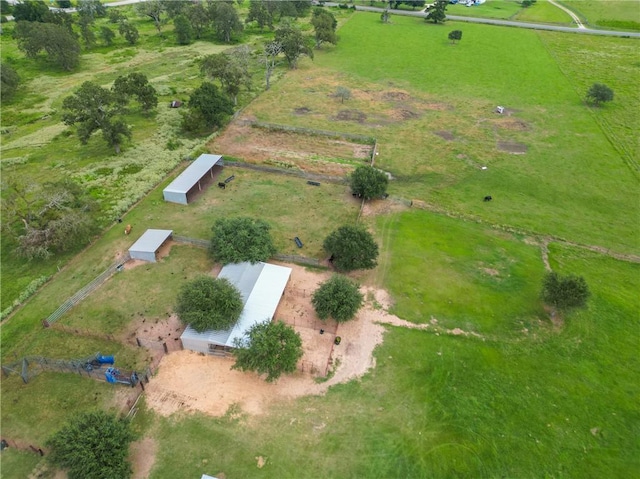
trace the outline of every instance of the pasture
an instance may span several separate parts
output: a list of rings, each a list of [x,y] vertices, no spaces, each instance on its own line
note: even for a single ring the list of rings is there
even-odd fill
[[[162,418],[142,405],[133,426],[150,445],[152,479],[223,473],[228,477],[298,477],[301,470],[310,478],[467,477],[633,477],[640,472],[638,443],[638,330],[633,320],[639,312],[638,226],[628,218],[637,216],[637,92],[632,88],[637,54],[633,40],[583,37],[465,24],[429,25],[415,19],[394,16],[392,25],[381,25],[378,15],[355,13],[340,30],[340,43],[317,52],[314,61],[305,60],[243,109],[242,115],[269,122],[377,137],[379,150],[376,165],[392,174],[389,203],[408,205],[414,198],[433,211],[413,209],[362,217],[381,245],[378,268],[352,275],[364,284],[386,289],[394,302],[390,312],[409,322],[442,326],[426,330],[387,326],[384,343],[375,350],[375,367],[363,377],[331,387],[325,395],[279,401],[264,414],[252,417],[233,405],[221,418],[187,413]],[[163,181],[124,217],[135,229],[125,238],[120,224],[107,230],[92,246],[73,258],[49,284],[1,328],[3,362],[28,353],[63,357],[112,352],[133,368],[149,360],[145,351],[128,345],[121,336],[110,342],[41,328],[40,321],[65,299],[114,262],[146,228],[171,228],[176,234],[206,239],[216,217],[252,214],[270,222],[279,252],[323,258],[322,239],[338,225],[356,221],[359,205],[341,182],[309,187],[304,179],[226,166],[236,178],[225,191],[213,186],[187,207],[162,201]],[[169,314],[178,283],[213,267],[204,250],[179,244],[157,265],[143,265],[120,272],[59,321],[97,333],[120,333],[144,315],[159,321]],[[126,409],[126,403],[111,386],[71,375],[42,374],[25,386],[18,377],[2,378],[2,433],[41,442],[75,412],[97,407]],[[541,244],[549,241],[549,263],[556,272],[584,275],[593,295],[587,308],[551,322],[537,295],[545,268]],[[304,136],[292,136],[267,155],[272,162],[299,161],[340,170],[361,160],[342,149],[309,158]],[[604,76],[617,95],[612,105],[593,110],[583,103],[583,89]],[[208,150],[225,155],[217,146],[248,140],[233,127],[207,142]],[[18,477],[34,463],[11,457],[7,477]],[[464,31],[463,41],[451,46],[446,34],[457,26]],[[353,97],[342,104],[334,95],[337,86],[349,87]],[[586,245],[629,256],[628,262],[588,250]],[[47,403],[34,414],[32,398],[45,396]],[[306,246],[300,252],[291,239],[300,235]],[[495,105],[505,105],[507,115],[495,114]],[[555,240],[563,238],[578,245],[571,248]],[[244,155],[257,154],[243,143]],[[476,334],[445,334],[444,329]]]

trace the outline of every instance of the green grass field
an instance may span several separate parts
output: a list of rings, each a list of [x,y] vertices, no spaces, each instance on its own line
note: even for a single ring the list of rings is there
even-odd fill
[[[388,478],[393,477],[582,478],[640,476],[639,333],[636,322],[640,310],[638,248],[638,90],[634,89],[638,56],[635,40],[589,37],[456,23],[439,26],[395,15],[391,25],[382,25],[377,14],[355,13],[340,30],[340,43],[317,52],[314,61],[305,60],[242,111],[263,121],[377,136],[380,155],[375,164],[393,174],[389,190],[400,212],[363,217],[382,246],[378,269],[359,276],[364,284],[385,288],[394,301],[391,313],[416,324],[437,320],[439,328],[423,330],[389,327],[383,344],[375,350],[376,367],[363,377],[331,388],[325,395],[278,402],[263,415],[250,417],[234,406],[224,418],[184,413],[165,418],[142,406],[133,423],[136,431],[152,440],[157,448],[151,479],[223,473],[228,477]],[[28,354],[65,358],[89,356],[97,351],[116,355],[119,367],[141,367],[148,359],[143,351],[117,341],[94,339],[42,328],[41,321],[63,301],[113,263],[146,228],[170,228],[178,235],[207,239],[216,217],[254,215],[270,222],[279,252],[299,254],[291,238],[302,237],[307,257],[323,258],[322,240],[335,226],[355,221],[359,210],[346,185],[325,183],[319,188],[307,187],[305,179],[226,167],[236,178],[225,191],[212,187],[188,207],[163,202],[162,189],[172,178],[148,180],[159,184],[124,217],[135,229],[126,237],[117,223],[78,256],[61,259],[58,275],[0,328],[3,365]],[[117,334],[142,314],[160,320],[171,310],[178,283],[213,267],[204,250],[179,244],[157,265],[143,265],[117,274],[59,321],[94,333]],[[41,443],[72,415],[82,410],[123,408],[118,389],[74,375],[42,373],[25,386],[17,375],[2,379],[0,401],[3,436]],[[539,242],[549,240],[549,262],[554,271],[583,275],[593,293],[586,309],[565,314],[553,325],[538,296],[545,268]],[[136,60],[161,83],[165,74],[187,86],[198,79],[162,64],[162,53],[189,65],[189,55],[151,35],[147,51],[112,51],[115,66]],[[10,108],[9,117],[19,133],[9,141],[32,146],[39,134],[56,138],[55,121],[39,120],[43,106],[62,99],[39,97],[35,90],[25,94],[35,108],[31,120]],[[78,174],[97,189],[105,186],[96,176],[109,158],[113,181],[131,161],[112,160],[95,142],[78,153]],[[5,450],[1,477],[21,479],[36,467],[39,458]],[[607,83],[617,93],[613,103],[596,110],[583,104],[584,91],[595,81]],[[8,256],[3,240],[3,297],[21,290],[5,283],[32,268]],[[73,147],[72,139],[60,137],[25,163],[16,162],[8,169],[23,173],[47,164],[46,148]],[[338,85],[351,88],[352,98],[341,105],[332,95]],[[526,154],[509,154],[497,146],[502,142],[526,145]],[[344,109],[364,113],[362,122],[336,120]],[[116,74],[96,57],[91,64],[105,67],[97,75],[107,84]],[[403,207],[412,199],[421,200],[440,213]],[[458,45],[448,43],[447,33],[458,26],[465,35]],[[560,243],[554,237],[602,248],[602,253]],[[44,77],[46,85],[65,85],[63,73]],[[71,166],[62,163],[42,173],[69,174]],[[140,143],[155,131],[140,124]],[[614,260],[606,251],[630,255],[631,261]],[[509,108],[510,117],[494,114],[496,104]],[[455,327],[478,336],[445,334]],[[306,106],[310,115],[296,115],[293,110]],[[264,468],[255,467],[257,456],[267,459]],[[78,78],[92,77],[83,69]],[[32,67],[33,83],[39,69]]]
[[[570,0],[561,2],[566,6],[572,10],[582,19],[592,27],[599,27],[607,29],[636,30],[640,30],[640,2],[636,0]]]

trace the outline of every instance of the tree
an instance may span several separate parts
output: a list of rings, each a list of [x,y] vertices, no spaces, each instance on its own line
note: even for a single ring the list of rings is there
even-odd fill
[[[362,227],[345,225],[339,228],[326,237],[323,243],[323,247],[331,256],[331,261],[336,269],[340,271],[350,271],[358,269],[373,269],[377,264],[376,259],[378,255],[378,246],[369,232]]]
[[[224,2],[216,3],[213,19],[213,24],[217,37],[226,43],[230,43],[235,34],[240,34],[243,30],[243,25],[235,8],[228,3]]]
[[[442,22],[446,21],[446,9],[449,2],[448,0],[435,0],[434,4],[426,10],[427,14],[425,18],[426,21],[431,21],[436,24]]]
[[[263,55],[265,63],[265,68],[266,90],[270,90],[270,79],[274,69],[275,69],[277,56],[282,52],[282,47],[280,43],[275,41],[273,41],[266,44],[264,50]]]
[[[208,28],[211,22],[211,19],[209,15],[209,11],[200,3],[193,4],[188,4],[184,11],[184,14],[189,20],[196,39],[200,39],[202,35]],[[175,2],[171,1],[171,3],[183,3],[181,2]]]
[[[314,27],[316,47],[319,48],[322,43],[330,43],[335,45],[337,42],[336,27],[337,29],[337,21],[334,15],[330,12],[321,8],[317,8],[313,10],[311,23]]]
[[[81,16],[88,16],[94,19],[97,17],[105,17],[107,14],[107,10],[100,0],[78,0],[77,11]]]
[[[94,20],[92,16],[86,15],[80,15],[79,23],[81,31],[81,35],[87,49],[90,49],[95,43],[95,35],[91,27],[95,24]]]
[[[254,263],[261,261],[265,261],[274,255],[276,251],[270,232],[270,225],[261,219],[245,217],[237,217],[233,218],[221,218],[217,220],[212,228],[213,234],[209,251],[212,258],[216,261],[224,264],[237,263],[248,261]]]
[[[68,125],[78,125],[77,131],[82,144],[86,144],[95,131],[102,130],[104,140],[119,153],[122,140],[126,137],[130,138],[131,132],[124,122],[116,116],[121,112],[121,107],[114,93],[91,82],[84,82],[78,91],[63,100],[63,121]]]
[[[63,8],[64,9],[68,8],[72,8],[72,4],[70,0],[56,0],[56,4],[57,4],[59,8]]]
[[[162,14],[165,12],[165,5],[162,1],[158,0],[148,0],[141,3],[137,3],[135,7],[139,15],[148,17],[152,19],[155,27],[160,35],[162,35],[162,30],[161,30],[163,22]]]
[[[347,88],[342,86],[338,86],[336,90],[335,96],[341,99],[341,103],[344,103],[344,100],[347,100],[351,98],[351,93],[350,89]]]
[[[116,99],[122,106],[126,106],[130,100],[134,96],[139,103],[143,112],[147,113],[158,105],[157,91],[149,82],[146,75],[135,72],[124,76],[119,76],[114,82],[112,89]]]
[[[233,103],[230,98],[219,90],[217,86],[209,82],[203,82],[191,95],[188,103],[189,111],[184,114],[183,121],[183,127],[190,131],[198,131],[204,127],[209,128],[222,126],[226,117],[233,114]]]
[[[587,102],[591,103],[596,106],[600,106],[602,103],[612,101],[614,97],[614,92],[607,86],[603,84],[598,83],[594,83],[590,88],[587,93]]]
[[[18,47],[28,58],[35,58],[40,51],[44,50],[47,54],[50,60],[62,68],[69,71],[73,69],[79,63],[80,53],[80,46],[76,38],[65,27],[49,23],[44,23],[19,21],[15,24],[14,37],[17,41]]]
[[[19,255],[28,259],[47,258],[56,253],[67,251],[89,242],[96,228],[91,212],[95,206],[95,202],[85,190],[70,180],[56,182],[38,183],[27,178],[11,176],[5,177],[2,185],[3,193],[2,226],[4,232],[18,243],[17,251]]]
[[[174,29],[176,36],[177,43],[181,45],[187,45],[192,43],[193,33],[194,35],[193,29],[189,20],[185,15],[179,15],[174,18]]]
[[[365,199],[379,198],[385,195],[388,184],[388,178],[385,173],[369,165],[364,165],[356,168],[350,177],[350,184],[353,193]]]
[[[254,371],[260,374],[267,374],[266,381],[271,382],[276,380],[284,373],[291,373],[296,371],[298,360],[303,356],[302,341],[300,335],[290,326],[281,321],[273,322],[266,320],[264,322],[253,325],[246,334],[246,338],[236,338],[234,354],[237,360],[231,368],[243,371]]]
[[[251,75],[249,71],[249,52],[248,47],[242,46],[227,52],[209,55],[203,58],[201,65],[201,72],[210,78],[219,80],[225,92],[233,98],[234,104],[237,104],[237,96],[240,90],[240,86],[244,84],[247,88],[251,88]]]
[[[247,23],[255,21],[262,32],[266,25],[271,29],[273,29],[273,13],[267,6],[264,0],[250,0],[249,11],[245,21]]]
[[[566,310],[585,307],[590,294],[588,286],[584,278],[580,276],[570,275],[563,277],[554,272],[550,272],[545,277],[543,281],[542,296],[543,301],[549,305],[560,310]]]
[[[11,4],[6,0],[0,0],[0,15],[4,17],[4,16],[11,15],[13,12],[13,5]]]
[[[18,88],[20,77],[14,68],[6,62],[0,62],[0,96],[3,101],[10,99]]]
[[[69,479],[100,478],[129,478],[132,473],[131,465],[127,460],[130,444],[134,438],[128,419],[118,419],[115,415],[100,411],[94,411],[80,414],[74,417],[60,430],[47,440],[46,444],[51,450],[47,458],[50,463],[62,469],[66,469]]]
[[[331,317],[338,322],[344,322],[353,319],[358,310],[362,306],[363,300],[363,296],[359,290],[359,286],[344,276],[340,275],[334,275],[328,280],[321,284],[319,288],[313,293],[312,302],[314,308],[320,319],[325,320]]]
[[[536,3],[537,0],[523,0],[521,1],[521,5],[523,8],[527,8],[531,6]]]
[[[120,22],[118,30],[119,30],[120,35],[124,37],[127,42],[131,45],[135,45],[139,38],[139,33],[136,27],[125,20]]]
[[[113,40],[115,39],[115,34],[109,27],[105,26],[101,26],[100,31],[100,36],[103,42],[106,46],[109,46],[113,44]]]
[[[458,30],[454,30],[449,33],[448,38],[451,42],[451,43],[455,44],[456,41],[460,41],[462,37],[462,31]]]
[[[31,22],[44,22],[49,10],[45,2],[37,0],[30,0],[32,1],[27,1],[16,3],[13,8],[13,17],[16,22],[24,21]]]
[[[176,314],[185,325],[189,325],[198,332],[202,332],[210,330],[225,330],[235,325],[243,309],[243,301],[239,290],[225,278],[213,278],[206,276],[201,276],[181,286],[177,299]]]
[[[301,55],[306,55],[313,59],[313,50],[309,44],[309,40],[313,41],[313,40],[303,35],[299,28],[292,24],[287,22],[284,23],[282,27],[275,32],[275,41],[279,43],[287,61],[291,69],[295,69]]]

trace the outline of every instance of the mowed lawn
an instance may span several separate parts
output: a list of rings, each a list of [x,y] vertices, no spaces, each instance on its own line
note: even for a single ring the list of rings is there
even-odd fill
[[[552,245],[551,262],[560,273],[578,272],[585,276],[594,294],[587,309],[564,316],[564,326],[555,329],[535,302],[540,286],[541,258],[536,265],[534,249],[521,239],[508,237],[484,226],[422,212],[411,212],[392,219],[387,228],[398,234],[387,245],[390,252],[386,284],[396,300],[394,310],[417,322],[434,314],[443,324],[447,307],[451,315],[446,327],[481,327],[492,332],[482,338],[390,327],[382,346],[376,350],[376,367],[362,379],[334,387],[324,396],[279,403],[266,416],[250,417],[232,411],[222,419],[199,416],[162,419],[152,435],[160,445],[151,478],[165,478],[223,471],[228,476],[265,478],[306,476],[310,478],[469,477],[632,477],[640,471],[637,442],[639,410],[635,401],[640,391],[636,378],[638,332],[632,318],[638,315],[639,266]],[[463,243],[467,242],[480,249],[494,247],[511,266],[506,270],[495,257],[493,263],[484,255],[485,264],[517,277],[512,280],[505,273],[502,292],[491,277],[483,279],[472,299],[454,284],[471,284],[479,275]],[[452,304],[435,295],[414,312],[415,299],[406,294],[406,282],[428,292],[435,282],[430,276],[432,264],[450,264],[437,272],[451,294]],[[473,315],[472,308],[487,300],[501,317],[488,322],[482,309]],[[426,238],[424,243],[404,236],[409,229]],[[258,455],[267,461],[262,469],[255,468]],[[434,242],[451,247],[432,248]],[[495,304],[500,296],[506,306]],[[458,308],[469,313],[464,318]]]
[[[407,199],[419,199],[496,224],[504,224],[541,234],[552,235],[580,243],[598,245],[630,254],[638,251],[638,229],[635,223],[627,220],[628,214],[638,215],[636,167],[632,166],[636,153],[629,145],[640,129],[634,107],[638,95],[628,88],[636,82],[632,68],[617,69],[621,62],[630,63],[637,57],[630,39],[590,39],[583,43],[572,36],[516,29],[465,24],[430,25],[414,18],[395,16],[391,25],[383,25],[374,14],[358,13],[340,30],[341,40],[331,52],[319,52],[312,63],[307,61],[249,106],[247,112],[263,120],[321,128],[334,128],[378,137],[379,153],[375,164],[396,176],[390,191]],[[571,58],[560,53],[574,43],[580,44],[582,50],[601,59],[598,72],[607,69],[606,81],[618,94],[614,103],[597,110],[586,106],[583,100],[587,87],[600,78],[588,67],[570,66]],[[335,122],[339,110],[356,110],[365,114],[365,121]],[[341,104],[328,98],[339,85],[352,89],[353,99]],[[452,46],[446,36],[453,27],[464,30],[462,42]],[[526,154],[511,154],[499,145],[523,145]],[[310,106],[312,115],[295,115],[294,108]],[[498,104],[510,110],[507,117],[493,113]],[[609,108],[618,111],[614,118],[625,117],[624,123],[608,119]],[[404,109],[408,118],[400,121],[389,116]],[[482,205],[482,198],[489,193],[494,199],[491,205]],[[382,102],[385,94],[405,94]],[[439,132],[449,133],[452,139],[440,137]]]

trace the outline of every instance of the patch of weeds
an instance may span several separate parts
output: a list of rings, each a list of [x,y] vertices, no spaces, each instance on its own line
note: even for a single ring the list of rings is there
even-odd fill
[[[113,168],[107,167],[102,167],[97,169],[96,168],[95,173],[99,176],[107,176],[111,174],[113,170]]]
[[[332,378],[337,370],[341,363],[340,359],[338,358],[333,361],[331,369],[328,372],[326,376],[322,377],[317,377],[313,380],[317,383],[323,383],[327,381]]]
[[[296,168],[296,167],[295,163],[289,161],[285,161],[272,159],[265,160],[264,164],[275,166],[280,168],[291,169]]]
[[[130,164],[125,166],[120,170],[118,174],[119,176],[132,175],[137,173],[141,171],[142,170],[142,166],[133,164]]]
[[[182,142],[179,140],[175,139],[171,139],[167,142],[166,147],[169,151],[173,151],[177,149],[181,146],[182,146]]]

